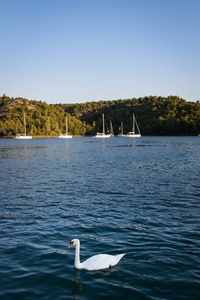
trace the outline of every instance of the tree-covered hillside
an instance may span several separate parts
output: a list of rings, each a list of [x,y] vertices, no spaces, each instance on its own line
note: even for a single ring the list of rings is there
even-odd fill
[[[23,117],[24,111],[26,116],[27,133],[36,136],[57,136],[61,133],[65,132],[65,128],[66,124],[65,117],[67,114],[69,127],[68,129],[70,134],[77,135],[85,135],[86,131],[90,131],[91,127],[75,117],[69,114],[65,113],[64,109],[57,105],[49,105],[44,102],[38,101],[29,101],[25,99],[21,98],[10,98],[4,95],[4,96],[0,98],[0,137],[6,136],[10,137],[14,136],[19,133],[24,133],[24,119]]]
[[[133,111],[134,112],[142,134],[145,135],[197,135],[200,131],[200,102],[189,102],[176,96],[163,97],[149,96],[150,97],[128,99],[124,100],[108,101],[90,102],[82,104],[66,104],[60,105],[63,109],[83,122],[84,121],[89,124],[94,128],[94,127],[100,131],[102,119],[102,112],[104,112],[107,126],[109,126],[109,120],[112,120],[112,122],[115,134],[119,133],[120,122],[123,121],[125,133],[131,130],[132,118]]]
[[[121,121],[123,121],[125,133],[131,130],[132,118],[132,113],[134,112],[141,131],[142,135],[197,135],[200,131],[200,102],[189,102],[176,96],[162,97],[151,96],[142,98],[136,98],[124,100],[107,101],[89,102],[81,104],[65,104],[49,105],[44,102],[38,101],[31,101],[21,98],[13,98],[3,95],[0,99],[0,137],[11,137],[24,132],[23,117],[24,111],[26,115],[27,133],[36,136],[56,136],[65,131],[65,116],[68,115],[69,133],[73,135],[93,135],[98,131],[102,131],[102,114],[104,111],[106,127],[109,129],[109,123],[111,119],[114,130],[114,134],[118,134]]]

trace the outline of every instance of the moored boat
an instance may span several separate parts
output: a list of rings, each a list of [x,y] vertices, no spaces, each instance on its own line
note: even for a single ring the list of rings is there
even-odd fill
[[[24,134],[17,134],[15,137],[15,139],[24,139],[22,140],[32,139],[32,136],[28,136],[26,133],[26,121],[25,112],[24,115]]]
[[[67,139],[72,138],[72,135],[69,135],[68,132],[68,120],[66,115],[66,133],[64,134],[60,134],[58,138]]]
[[[130,138],[134,138],[141,137],[141,135],[140,130],[135,117],[134,112],[133,115],[133,120],[132,131],[127,133],[125,136],[126,137]],[[137,134],[136,131],[136,127],[137,129]]]
[[[98,133],[97,131],[97,134],[93,137],[96,138],[109,138],[112,136],[109,134],[105,134],[105,130],[104,117],[104,113],[102,114],[103,128],[103,132],[102,133]]]

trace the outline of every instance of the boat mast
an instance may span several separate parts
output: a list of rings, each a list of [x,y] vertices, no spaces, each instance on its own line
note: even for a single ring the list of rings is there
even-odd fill
[[[133,131],[135,135],[135,124],[137,128],[139,134],[141,134],[137,121],[133,112]]]
[[[110,121],[110,134],[113,135],[114,135],[112,123],[111,119]]]
[[[133,126],[132,130],[135,135],[135,117],[133,112]]]
[[[121,121],[121,135],[123,135],[123,121]]]
[[[103,135],[105,135],[105,131],[104,118],[104,113],[102,114],[103,124]]]
[[[24,114],[24,127],[25,137],[26,135],[26,124],[25,115],[25,111]]]
[[[68,134],[68,126],[67,115],[66,118],[66,134]]]

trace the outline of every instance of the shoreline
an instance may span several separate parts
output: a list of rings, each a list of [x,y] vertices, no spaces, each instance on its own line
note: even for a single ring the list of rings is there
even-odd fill
[[[200,137],[200,134],[193,135],[195,134],[187,135],[157,135],[151,134],[153,135],[143,135],[139,138],[146,137]],[[32,136],[32,139],[44,139],[55,138],[59,138],[59,136]],[[84,136],[79,135],[75,135],[73,136],[72,137],[72,138],[83,137],[95,137],[92,135],[82,135]],[[0,137],[0,139],[15,139],[15,136],[10,136],[12,137],[7,136],[4,136]],[[120,136],[115,135],[117,136],[112,136],[115,138]]]

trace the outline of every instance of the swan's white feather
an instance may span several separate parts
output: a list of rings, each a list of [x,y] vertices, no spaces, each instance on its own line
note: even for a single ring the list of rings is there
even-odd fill
[[[121,254],[114,256],[115,255],[101,254],[95,255],[89,258],[83,262],[81,264],[81,268],[89,270],[98,270],[108,268],[113,266],[117,264],[121,258],[126,254],[124,253],[125,254]]]

